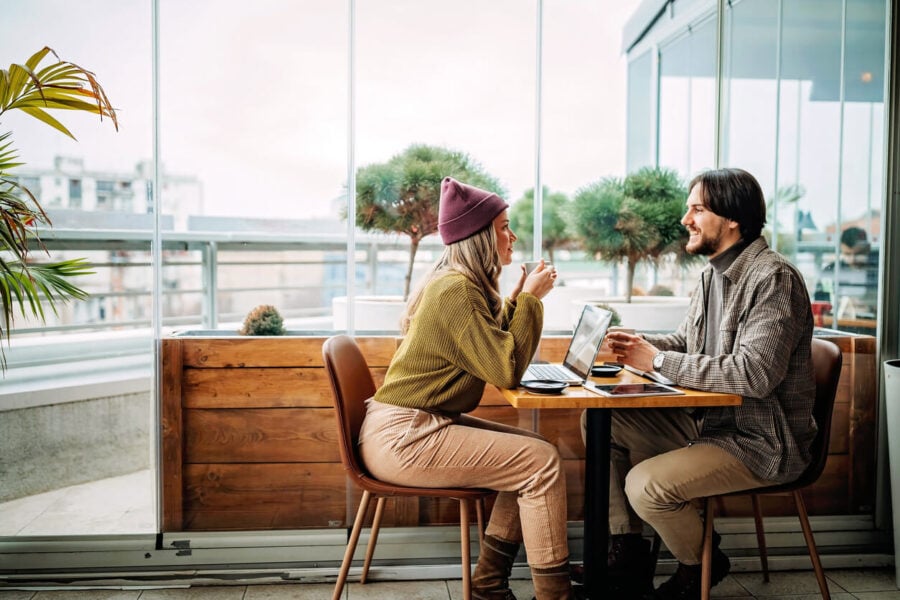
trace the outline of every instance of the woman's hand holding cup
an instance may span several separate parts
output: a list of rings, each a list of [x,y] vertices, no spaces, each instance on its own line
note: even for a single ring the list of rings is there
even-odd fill
[[[524,263],[523,267],[526,277],[523,286],[522,291],[527,292],[539,298],[545,297],[552,289],[558,274],[552,264],[541,259],[538,261],[529,261]]]

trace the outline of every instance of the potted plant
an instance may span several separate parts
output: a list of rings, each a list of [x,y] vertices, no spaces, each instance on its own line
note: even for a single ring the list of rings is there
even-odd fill
[[[560,192],[552,192],[544,185],[542,196],[542,247],[549,262],[555,262],[553,250],[571,245],[573,238],[565,216],[570,204],[568,196]],[[528,254],[533,246],[534,212],[534,188],[530,188],[524,193],[523,197],[514,203],[510,210],[510,225],[519,239],[517,245]]]
[[[657,264],[664,255],[674,254],[679,262],[686,263],[696,259],[683,250],[688,236],[680,221],[685,208],[687,189],[674,171],[657,167],[645,167],[629,175],[625,179],[607,178],[583,188],[577,192],[573,204],[573,226],[577,236],[586,251],[603,260],[611,262],[625,261],[627,270],[625,296],[626,302],[631,302],[635,269],[640,262],[645,261]]]
[[[0,336],[5,335],[8,340],[16,311],[23,316],[30,314],[45,321],[44,305],[56,313],[58,304],[87,297],[87,293],[69,280],[73,277],[90,274],[89,265],[83,258],[47,263],[33,262],[32,255],[36,251],[49,255],[40,238],[40,228],[51,226],[51,222],[36,196],[13,177],[12,170],[21,165],[11,138],[12,132],[0,132],[0,303],[3,313]],[[118,130],[116,113],[93,73],[75,64],[60,60],[52,49],[45,47],[20,64],[11,64],[8,70],[0,70],[0,117],[10,110],[20,110],[75,140],[74,135],[48,111],[54,110],[71,110],[98,114],[102,120],[106,116]],[[5,368],[5,356],[0,345],[0,362]],[[56,58],[56,62],[43,62],[51,54]]]
[[[699,259],[683,250],[688,237],[680,223],[685,207],[687,189],[674,171],[656,167],[645,167],[623,178],[607,178],[582,188],[577,192],[572,205],[572,223],[577,239],[588,253],[602,260],[616,263],[624,260],[626,265],[626,278],[624,302],[608,298],[601,301],[616,307],[625,325],[646,330],[668,330],[674,328],[683,316],[687,305],[687,299],[678,297],[643,297],[633,300],[635,268],[643,261],[657,266],[663,257],[674,256],[677,263],[688,264]]]
[[[283,322],[283,318],[275,307],[271,305],[259,305],[250,311],[245,318],[242,327],[239,331],[240,335],[255,336],[276,336],[285,335],[286,331]]]
[[[465,153],[434,146],[415,144],[385,162],[369,165],[358,169],[356,187],[356,223],[362,230],[407,235],[410,240],[410,254],[404,282],[403,300],[408,298],[415,258],[421,240],[437,231],[440,185],[444,177],[450,176],[469,184],[492,191],[502,196],[506,194],[497,180]]]

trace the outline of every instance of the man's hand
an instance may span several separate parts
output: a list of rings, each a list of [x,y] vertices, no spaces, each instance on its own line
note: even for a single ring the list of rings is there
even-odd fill
[[[618,361],[629,365],[643,371],[654,371],[652,361],[659,350],[641,336],[612,330],[607,333],[604,343],[617,357]]]

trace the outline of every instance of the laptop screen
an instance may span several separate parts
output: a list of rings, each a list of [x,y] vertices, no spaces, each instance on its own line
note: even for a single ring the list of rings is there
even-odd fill
[[[569,369],[586,380],[593,365],[603,339],[610,324],[612,313],[608,310],[591,305],[585,305],[578,323],[576,327],[563,364]]]

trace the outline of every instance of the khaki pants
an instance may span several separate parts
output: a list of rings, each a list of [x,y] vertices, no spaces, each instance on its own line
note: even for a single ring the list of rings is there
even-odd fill
[[[671,552],[682,564],[695,565],[701,562],[703,531],[703,519],[692,501],[713,495],[765,486],[773,483],[757,477],[738,459],[719,447],[703,443],[687,445],[699,437],[699,425],[692,415],[679,408],[667,409],[618,409],[612,410],[609,525],[611,534],[641,533],[644,521],[655,530]]]
[[[530,566],[543,568],[560,565],[568,559],[566,520],[566,485],[559,455],[555,447],[533,432],[465,415],[450,416],[385,404],[370,400],[361,431],[359,445],[362,460],[373,476],[386,482],[402,485],[438,487],[480,487],[499,491],[486,533],[507,542],[524,542]]]

